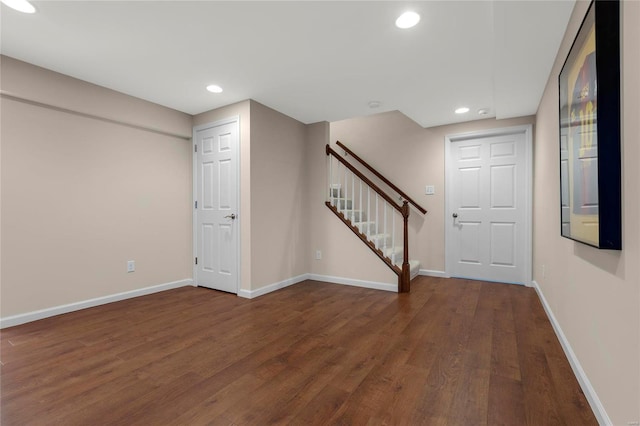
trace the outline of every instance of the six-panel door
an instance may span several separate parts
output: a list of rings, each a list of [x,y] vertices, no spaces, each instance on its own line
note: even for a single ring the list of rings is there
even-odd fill
[[[510,283],[525,283],[525,228],[526,213],[525,162],[526,158],[524,134],[517,134],[475,138],[451,143],[451,164],[450,202],[451,210],[444,223],[452,229],[450,242],[452,246],[449,252],[454,258],[450,264],[452,276]]]
[[[198,263],[196,270],[197,285],[234,293],[238,293],[238,268],[237,264],[238,230],[237,220],[238,202],[238,169],[238,129],[237,122],[230,123],[206,128],[196,131],[197,157],[197,176],[196,241]]]

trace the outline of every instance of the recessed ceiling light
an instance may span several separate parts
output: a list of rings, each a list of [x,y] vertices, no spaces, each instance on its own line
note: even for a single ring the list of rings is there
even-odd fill
[[[369,101],[368,104],[369,108],[373,109],[378,108],[380,107],[381,103],[380,101]]]
[[[420,20],[420,15],[415,12],[411,11],[407,11],[401,15],[396,19],[395,24],[398,28],[405,29],[410,28],[418,24]]]
[[[487,108],[482,108],[477,111],[479,115],[487,115],[489,113],[489,109]]]
[[[36,10],[34,6],[26,0],[0,0],[4,4],[9,7],[15,10],[25,13],[32,14],[36,12]]]
[[[463,114],[468,112],[469,110],[469,108],[467,107],[460,107],[461,108],[457,108],[455,111],[456,114]]]
[[[215,93],[219,93],[223,92],[223,90],[220,86],[216,85],[210,85],[205,88],[210,92]]]

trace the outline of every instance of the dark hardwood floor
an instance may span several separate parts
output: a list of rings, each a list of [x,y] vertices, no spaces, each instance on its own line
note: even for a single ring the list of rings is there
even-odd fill
[[[303,425],[376,425],[381,424],[432,425],[584,425],[597,424],[534,290],[524,287],[464,280],[421,277],[412,282],[411,294],[399,294],[309,281],[251,300],[200,288],[187,287],[97,307],[2,330],[1,335],[1,425],[201,425],[259,425],[280,424]]]

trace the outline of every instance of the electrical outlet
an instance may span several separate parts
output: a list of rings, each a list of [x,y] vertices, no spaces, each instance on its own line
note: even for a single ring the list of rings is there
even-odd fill
[[[315,257],[316,260],[321,260],[322,258],[322,254],[321,250],[316,250]]]
[[[434,195],[435,193],[435,186],[433,185],[427,185],[425,188],[425,194],[428,195]]]
[[[131,261],[127,261],[127,271],[128,273],[135,272],[135,261],[133,260],[129,260]]]

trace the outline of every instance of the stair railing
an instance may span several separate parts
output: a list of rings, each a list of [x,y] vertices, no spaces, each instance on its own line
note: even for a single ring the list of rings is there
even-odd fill
[[[398,276],[398,292],[410,292],[410,268],[408,252],[408,239],[409,197],[402,195],[404,199],[401,205],[327,144],[326,145],[326,154],[328,158],[328,189],[326,205],[335,214]],[[396,245],[396,229],[402,225],[402,247],[400,251]],[[370,166],[349,151],[351,155],[371,170]],[[390,183],[377,172],[373,173],[389,186]],[[418,206],[421,212],[427,211]],[[402,255],[401,262],[397,259]],[[400,194],[405,194],[395,189]],[[375,221],[370,220],[375,216]]]
[[[339,141],[336,141],[336,145],[343,149],[347,155],[349,155],[361,164],[398,194],[405,200],[406,200],[411,204],[423,214],[427,214],[427,210],[419,205],[410,197],[399,188],[391,182],[365,161]]]

